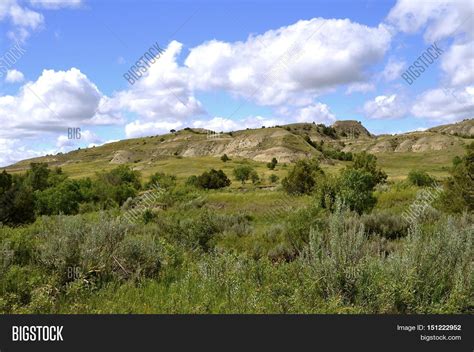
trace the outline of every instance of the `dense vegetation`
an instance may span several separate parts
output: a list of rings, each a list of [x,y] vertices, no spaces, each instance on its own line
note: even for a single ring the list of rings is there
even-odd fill
[[[407,222],[402,214],[418,199],[421,192],[432,192],[432,177],[415,170],[406,181],[391,182],[379,167],[374,156],[364,153],[353,155],[353,163],[332,174],[323,171],[317,159],[296,162],[276,190],[262,190],[257,187],[261,179],[248,183],[257,173],[252,167],[243,165],[234,169],[233,178],[243,189],[229,189],[231,179],[221,170],[209,170],[184,182],[172,175],[159,172],[145,178],[128,166],[122,166],[86,179],[70,179],[59,168],[51,169],[45,164],[33,164],[25,175],[0,174],[0,258],[0,312],[7,313],[307,313],[424,313],[473,312],[473,164],[474,142],[465,155],[454,160],[451,175],[443,184],[442,194],[429,202],[412,222]],[[271,183],[280,182],[274,174]]]

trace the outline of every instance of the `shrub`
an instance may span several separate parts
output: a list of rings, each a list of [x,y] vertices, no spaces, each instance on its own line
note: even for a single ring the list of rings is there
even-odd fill
[[[219,233],[219,225],[207,210],[201,213],[197,219],[186,219],[180,222],[180,232],[183,233],[179,236],[183,238],[185,245],[191,248],[200,248],[205,251],[209,251],[212,247],[211,240],[215,234]]]
[[[190,186],[192,186],[199,187],[198,180],[198,176],[194,175],[192,175],[186,179],[185,184],[185,185]]]
[[[97,174],[97,180],[92,185],[93,200],[102,204],[104,208],[108,208],[111,204],[115,203],[121,206],[128,198],[136,196],[141,187],[140,180],[140,173],[131,169],[129,166],[122,165],[108,172],[102,172]]]
[[[25,185],[31,187],[33,191],[39,190],[43,190],[47,188],[49,184],[48,182],[48,178],[50,174],[50,170],[48,168],[48,163],[31,163],[29,169],[26,174]]]
[[[251,166],[247,165],[242,165],[244,166],[239,166],[235,168],[234,168],[233,172],[236,179],[244,184],[245,182],[246,181],[250,179],[252,172],[254,172],[254,170]]]
[[[253,184],[256,184],[260,182],[260,177],[259,177],[257,172],[254,170],[253,170],[250,175],[250,178]]]
[[[322,296],[326,299],[333,297],[341,297],[346,303],[354,303],[357,292],[357,285],[363,271],[363,266],[366,264],[369,257],[369,249],[363,225],[351,214],[339,208],[336,212],[329,217],[327,230],[312,228],[309,235],[309,244],[304,253],[303,260],[310,266],[314,276],[320,279],[319,285]]]
[[[2,307],[5,311],[10,311],[19,305],[26,305],[30,302],[32,293],[35,288],[40,285],[44,278],[42,273],[37,267],[12,265],[2,278],[0,280],[0,297],[5,298],[6,300],[6,307]]]
[[[324,221],[320,218],[321,208],[314,206],[310,206],[290,213],[286,221],[285,236],[286,242],[290,243],[291,252],[286,254],[290,257],[295,257],[304,247],[309,241],[310,230],[313,228],[322,228]]]
[[[146,183],[145,188],[148,189],[158,187],[161,189],[168,190],[176,186],[176,176],[174,175],[169,175],[161,172],[157,172],[151,176],[148,182]]]
[[[413,185],[420,186],[430,186],[432,185],[434,181],[429,175],[429,174],[423,171],[415,170],[413,170],[409,172],[407,180]]]
[[[329,175],[325,175],[318,184],[316,188],[316,192],[315,196],[316,202],[319,207],[333,211],[335,208],[340,187],[339,186],[339,178]]]
[[[379,212],[373,212],[370,214],[365,214],[360,218],[365,227],[366,231],[370,234],[378,235],[388,239],[393,239],[406,236],[408,232],[408,223],[400,216],[392,213],[388,211],[383,211]]]
[[[267,167],[271,170],[274,170],[278,162],[276,158],[274,158],[276,157],[272,158],[271,162],[267,163]]]
[[[9,189],[11,188],[12,184],[12,176],[5,171],[4,169],[2,173],[0,173],[0,196],[4,193]]]
[[[299,160],[294,166],[292,170],[288,174],[288,176],[283,179],[282,182],[283,187],[288,194],[308,194],[312,192],[316,184],[316,178],[324,174],[316,160],[313,160],[309,162],[305,160]]]
[[[128,236],[123,239],[117,247],[114,260],[119,267],[118,271],[124,278],[145,276],[143,277],[154,277],[159,273],[162,263],[162,249],[158,239],[145,234],[146,235]]]
[[[2,194],[0,194],[0,222],[6,224],[15,225],[33,222],[35,218],[34,197],[32,188],[21,183],[14,183],[11,188],[6,191]]]
[[[317,125],[322,128],[320,129],[321,133],[328,136],[332,138],[337,138],[336,131],[333,127],[327,126],[323,125],[325,124],[319,124],[321,125]]]
[[[272,183],[276,183],[279,179],[279,177],[275,174],[271,174],[269,177],[269,181]]]
[[[364,212],[369,212],[375,205],[376,199],[373,195],[374,188],[376,184],[373,174],[363,170],[347,168],[341,174],[340,178],[338,195],[346,206],[360,214]]]
[[[353,156],[354,163],[352,167],[356,170],[363,170],[371,174],[374,178],[376,184],[385,182],[387,178],[387,174],[379,168],[377,166],[377,159],[375,155],[365,152],[357,153]]]
[[[41,215],[64,214],[66,215],[77,214],[79,210],[79,203],[83,200],[79,191],[80,187],[75,181],[67,180],[53,187],[40,191],[36,191],[35,193],[37,213]]]
[[[230,160],[230,158],[226,155],[228,154],[223,154],[221,157],[221,161],[226,162]]]
[[[466,147],[467,153],[463,158],[453,160],[453,166],[450,171],[451,175],[445,183],[445,192],[442,194],[441,201],[444,206],[448,211],[453,212],[474,211],[474,141]]]
[[[188,179],[188,184],[195,182],[198,187],[205,189],[216,189],[223,188],[229,186],[231,182],[223,171],[221,170],[216,171],[215,169],[211,169],[210,171],[206,172],[196,178]]]

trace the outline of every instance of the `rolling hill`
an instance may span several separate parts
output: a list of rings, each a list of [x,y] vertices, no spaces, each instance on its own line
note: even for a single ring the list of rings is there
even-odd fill
[[[124,140],[86,149],[79,149],[63,154],[50,155],[21,161],[5,168],[11,172],[21,172],[27,169],[31,162],[46,162],[51,166],[59,166],[74,177],[89,175],[101,169],[109,169],[119,164],[133,164],[135,169],[142,170],[146,174],[161,169],[184,176],[207,167],[223,167],[218,157],[226,154],[234,160],[247,160],[256,164],[269,162],[274,156],[281,163],[290,163],[302,158],[308,158],[322,153],[315,147],[322,146],[327,149],[349,152],[365,151],[376,154],[382,167],[386,169],[390,177],[395,178],[403,177],[413,168],[420,168],[439,176],[444,176],[453,156],[463,154],[463,146],[474,137],[474,119],[468,119],[458,123],[435,127],[425,131],[404,133],[396,135],[373,135],[359,122],[351,120],[337,121],[330,128],[321,124],[307,123],[300,123],[256,129],[250,129],[225,133],[217,133],[208,130],[188,128],[167,134]],[[344,163],[323,158],[323,163],[336,166]]]

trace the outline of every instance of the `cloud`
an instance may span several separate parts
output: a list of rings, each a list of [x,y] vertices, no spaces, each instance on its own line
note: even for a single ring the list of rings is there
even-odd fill
[[[139,119],[130,123],[125,126],[125,131],[127,138],[131,138],[138,137],[160,134],[168,133],[172,129],[178,129],[183,127],[183,122],[179,121],[172,121],[150,122],[141,122]]]
[[[284,124],[284,119],[263,117],[261,116],[250,116],[243,119],[236,120],[223,117],[215,117],[209,120],[198,120],[193,122],[192,126],[196,128],[204,128],[212,130],[217,132],[243,130],[249,128],[251,129],[260,128],[263,126],[270,127],[272,126]]]
[[[0,119],[3,127],[0,133],[0,137],[7,135],[21,136],[32,136],[44,132],[62,131],[70,127],[81,127],[88,124],[100,124],[102,120],[104,124],[121,123],[119,117],[109,115],[105,112],[99,109],[99,104],[106,99],[95,85],[82,73],[76,67],[66,71],[44,70],[36,82],[28,82],[22,87],[17,95],[13,96],[9,95],[0,97]]]
[[[24,80],[24,76],[23,73],[15,69],[13,69],[7,71],[7,75],[5,79],[6,82],[11,83],[18,83],[23,81]]]
[[[47,151],[38,150],[37,148],[33,149],[25,145],[18,139],[10,139],[0,138],[0,166],[7,166],[12,164],[20,160],[29,159],[29,158],[38,157],[47,154]]]
[[[0,21],[5,20],[9,20],[12,24],[14,28],[7,33],[11,39],[23,41],[29,36],[30,31],[34,31],[41,27],[44,22],[44,18],[42,14],[31,10],[18,4],[17,0],[2,0],[0,4]]]
[[[32,6],[39,7],[47,9],[56,9],[69,7],[74,8],[80,7],[82,3],[82,0],[30,0],[30,3]]]
[[[363,109],[367,117],[374,119],[387,119],[403,117],[406,114],[407,110],[404,103],[400,97],[395,94],[391,94],[393,95],[387,96],[383,95],[375,97],[375,99],[365,103]]]
[[[54,153],[61,152],[67,152],[77,148],[79,144],[86,143],[87,147],[95,146],[100,145],[105,142],[93,132],[89,130],[80,131],[80,139],[72,139],[65,135],[61,135],[57,137],[56,144],[57,149]]]
[[[175,127],[180,127],[186,122],[198,127],[203,123],[215,123],[218,128],[260,127],[262,123],[274,124],[296,120],[293,116],[267,120],[262,118],[243,119],[237,123],[230,117],[224,120],[220,117],[203,119],[207,114],[201,103],[195,96],[195,91],[225,90],[234,97],[248,99],[258,104],[276,108],[287,107],[298,119],[325,122],[331,122],[335,120],[326,105],[313,103],[315,95],[333,90],[340,84],[359,83],[359,89],[369,90],[374,87],[365,82],[367,68],[382,59],[390,44],[391,36],[383,25],[373,28],[346,20],[329,20],[318,18],[307,21],[299,21],[292,25],[269,31],[257,36],[249,36],[246,41],[233,43],[211,40],[191,49],[182,66],[177,63],[183,44],[173,40],[163,53],[138,82],[110,98],[110,106],[117,111],[129,111],[138,117],[124,128],[128,137],[142,135],[146,133],[161,133]]]
[[[314,18],[310,20],[303,20],[289,26],[267,31],[260,35],[250,35],[246,41],[229,43],[215,40],[210,41],[191,49],[184,63],[190,70],[194,86],[198,89],[207,90],[219,89],[228,91],[236,96],[251,100],[261,105],[273,106],[288,104],[304,106],[312,102],[316,95],[330,90],[341,84],[346,84],[363,81],[366,77],[366,69],[384,56],[390,45],[391,36],[384,25],[373,28],[346,20]]]
[[[164,53],[159,57],[156,63],[152,64],[148,70],[141,79],[128,89],[117,93],[112,99],[111,104],[118,109],[126,110],[134,113],[144,120],[155,121],[159,119],[184,119],[191,116],[205,113],[201,103],[195,98],[189,77],[190,74],[188,69],[183,67],[179,67],[176,60],[182,49],[182,44],[173,40],[168,46]]]
[[[393,58],[390,58],[381,74],[385,81],[389,82],[400,78],[401,73],[405,70],[406,64],[404,61],[399,61]]]
[[[0,0],[0,21],[7,20],[11,22],[13,28],[7,32],[7,36],[11,39],[23,42],[27,39],[32,31],[36,31],[43,27],[44,23],[44,16],[38,12],[30,9],[24,5],[20,5],[22,2],[18,0]],[[76,8],[82,4],[82,0],[30,0],[29,3],[36,8],[40,8],[54,10],[67,7]]]
[[[425,41],[431,43],[445,39],[452,38],[454,41],[442,57],[441,67],[444,71],[444,75],[449,85],[453,86],[468,85],[474,83],[474,49],[474,32],[472,29],[472,23],[474,19],[474,7],[471,0],[439,1],[421,1],[399,0],[391,10],[387,17],[387,21],[392,24],[399,30],[406,33],[415,33],[424,29],[424,37]]]
[[[451,86],[460,86],[472,84],[474,83],[474,41],[469,41],[471,42],[463,43],[453,44],[442,58],[441,66],[444,71],[448,81]]]
[[[415,103],[412,108],[411,112],[415,117],[424,118],[439,122],[453,122],[467,118],[473,118],[474,110],[474,86],[470,86],[462,89],[454,89],[450,88],[444,89],[435,89],[427,91],[418,96]]]
[[[473,9],[471,0],[454,0],[422,1],[398,0],[396,4],[390,11],[387,17],[388,22],[395,25],[400,31],[408,33],[415,33],[425,28],[424,37],[427,42],[433,42],[453,36],[461,32],[467,33],[471,32],[470,25],[472,23]]]
[[[330,111],[329,107],[325,104],[318,102],[318,103],[305,107],[299,110],[295,120],[298,122],[310,122],[323,123],[327,125],[330,125],[336,121],[336,117]]]
[[[353,83],[348,86],[346,90],[346,94],[351,94],[356,92],[365,93],[375,90],[375,85],[371,83]]]

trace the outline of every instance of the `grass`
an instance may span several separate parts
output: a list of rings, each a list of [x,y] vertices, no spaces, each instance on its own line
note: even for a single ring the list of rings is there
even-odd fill
[[[222,169],[233,181],[232,188],[237,188],[241,187],[238,181],[233,179],[232,172],[235,167],[244,164],[248,164],[254,167],[266,186],[271,186],[268,178],[271,174],[275,174],[281,179],[285,177],[291,164],[278,164],[275,170],[268,169],[266,163],[240,158],[233,158],[224,164],[219,157],[183,157],[169,156],[156,160],[152,163],[144,162],[133,163],[129,164],[140,171],[145,178],[156,172],[162,172],[176,175],[178,180],[182,182],[191,175],[197,175],[212,168],[217,169]],[[428,172],[432,176],[436,178],[443,178],[448,176],[448,170],[451,165],[453,156],[464,154],[461,148],[458,152],[452,151],[448,153],[385,153],[377,154],[378,164],[388,175],[390,180],[404,180],[410,171],[416,169]],[[93,177],[97,171],[110,170],[118,165],[110,164],[108,160],[89,161],[68,163],[62,166],[64,172],[72,178]],[[351,162],[333,161],[333,165],[322,163],[322,167],[325,172],[335,174]]]
[[[400,180],[405,179],[411,170],[419,170],[428,172],[432,176],[436,178],[443,178],[448,176],[448,170],[452,163],[452,159],[456,156],[460,156],[464,154],[464,149],[460,147],[438,152],[406,153],[382,153],[376,154],[378,164],[389,176],[390,180]]]
[[[446,217],[429,226],[418,224],[393,247],[388,248],[389,255],[383,255],[383,244],[377,236],[367,236],[358,215],[339,210],[319,218],[326,226],[305,228],[310,240],[292,260],[273,260],[266,255],[256,259],[246,253],[247,248],[219,246],[236,225],[235,217],[224,218],[213,215],[205,219],[211,223],[218,219],[223,226],[212,234],[213,248],[206,252],[180,242],[184,231],[192,231],[196,235],[202,234],[203,226],[193,227],[198,218],[194,218],[183,227],[172,228],[162,222],[130,225],[119,221],[109,215],[41,218],[34,224],[22,229],[0,229],[0,248],[9,250],[12,254],[0,262],[0,311],[6,313],[117,313],[121,314],[142,313],[465,313],[472,309],[473,249],[472,217],[462,216],[455,219]],[[77,268],[77,278],[66,275],[70,266]],[[277,223],[285,227],[286,220],[282,217]]]

